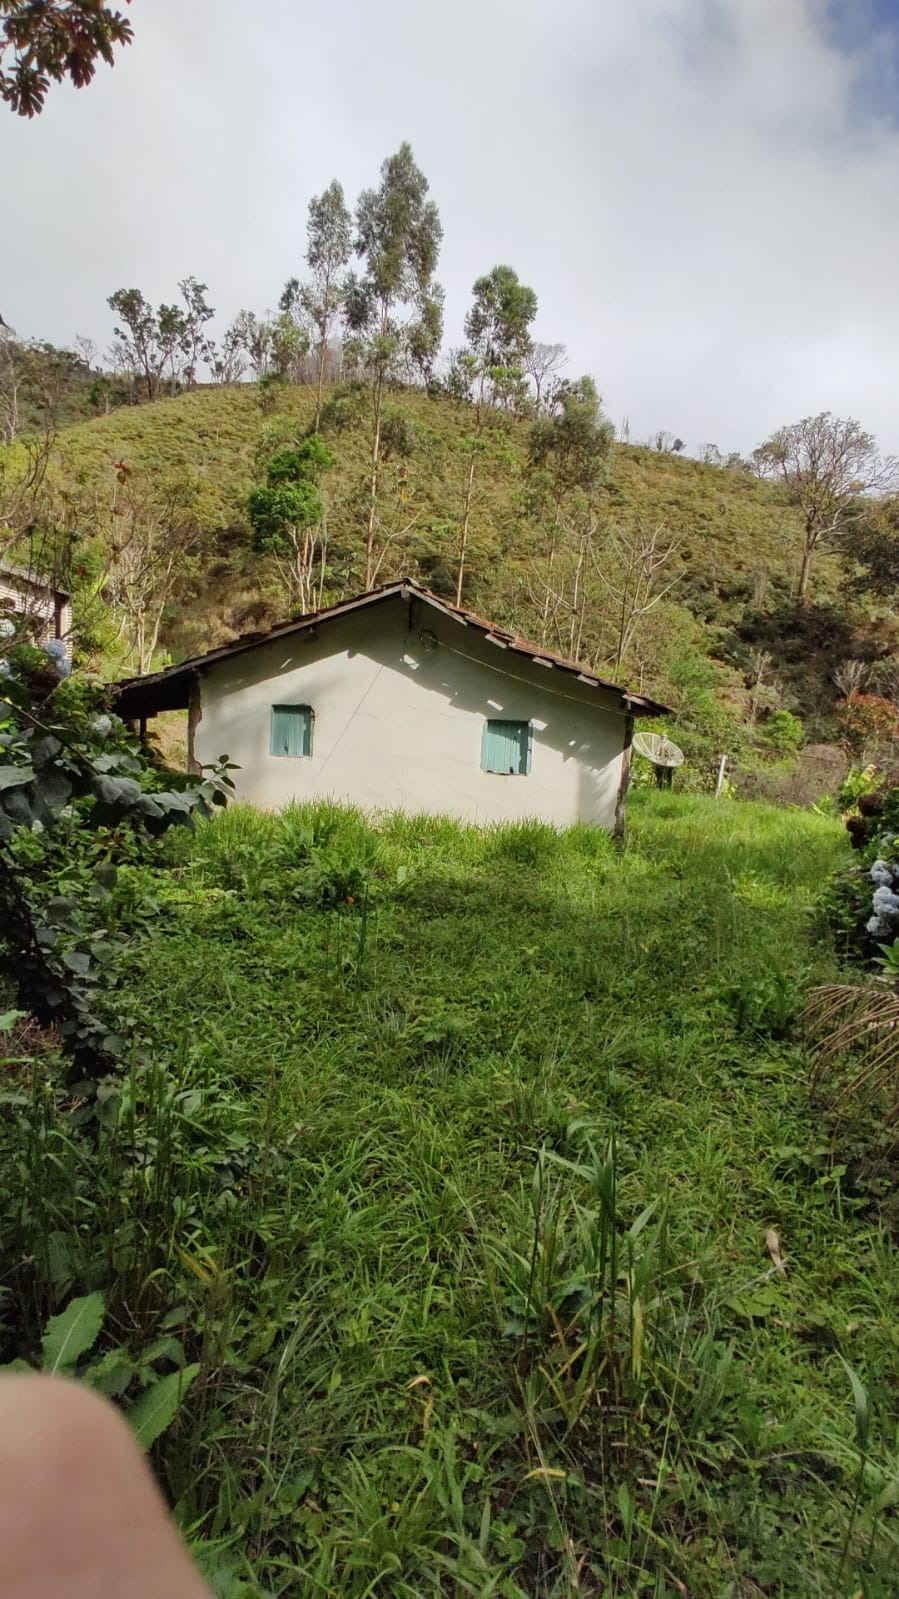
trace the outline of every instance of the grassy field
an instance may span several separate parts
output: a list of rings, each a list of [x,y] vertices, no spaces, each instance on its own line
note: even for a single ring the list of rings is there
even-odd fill
[[[42,1099],[36,1157],[23,1154],[23,1180],[41,1188],[29,1225],[65,1242],[75,1287],[104,1290],[112,1334],[133,1349],[172,1336],[201,1370],[154,1458],[182,1525],[222,1595],[424,1596],[742,1599],[895,1595],[899,1347],[896,1254],[870,1198],[852,1184],[856,1130],[828,1125],[810,1101],[794,1024],[806,984],[833,971],[808,909],[846,853],[839,825],[816,815],[637,791],[625,852],[587,828],[560,835],[538,824],[477,832],[446,822],[394,816],[373,827],[351,813],[320,807],[271,818],[238,808],[168,848],[165,871],[122,870],[117,910],[136,929],[120,996],[149,1062],[110,1103],[99,1157],[65,1153],[72,1137]],[[765,1243],[775,1228],[787,1269],[775,1271]],[[863,1388],[870,1414],[859,1408],[847,1362]]]

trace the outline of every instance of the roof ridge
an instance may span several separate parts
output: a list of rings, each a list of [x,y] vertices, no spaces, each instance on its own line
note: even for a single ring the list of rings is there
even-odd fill
[[[143,686],[171,681],[181,675],[198,671],[205,665],[257,647],[270,639],[308,630],[394,595],[414,595],[453,620],[480,630],[499,647],[527,657],[533,661],[571,674],[588,686],[603,689],[619,696],[629,714],[639,710],[646,715],[669,715],[669,707],[602,677],[584,663],[558,654],[516,632],[449,601],[412,578],[405,577],[391,580],[350,599],[344,599],[298,618],[274,624],[271,628],[242,635],[227,645],[217,647],[156,673],[126,679],[111,686],[117,695],[126,694]]]

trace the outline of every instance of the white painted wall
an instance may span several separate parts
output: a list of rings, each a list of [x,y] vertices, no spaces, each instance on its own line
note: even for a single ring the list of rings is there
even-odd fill
[[[201,680],[201,714],[193,753],[204,764],[226,754],[242,768],[234,775],[239,798],[273,810],[294,799],[334,798],[364,807],[450,814],[479,823],[537,817],[564,826],[580,820],[613,826],[626,722],[613,697],[581,684],[570,674],[542,667],[491,644],[480,634],[418,602],[395,597],[324,625],[314,639],[303,633],[276,639],[204,668]],[[525,776],[487,774],[480,767],[483,722],[489,716],[531,721],[534,730],[531,772]],[[271,704],[311,704],[315,714],[312,757],[271,757],[269,750]]]

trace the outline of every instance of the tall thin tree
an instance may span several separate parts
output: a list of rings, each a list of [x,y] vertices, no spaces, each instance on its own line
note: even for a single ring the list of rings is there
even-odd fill
[[[181,344],[181,350],[184,357],[184,376],[188,389],[196,386],[198,369],[202,361],[212,362],[212,345],[205,325],[214,317],[215,312],[206,299],[208,287],[192,276],[178,282],[179,289],[186,306]]]
[[[473,289],[473,303],[465,322],[466,347],[455,358],[457,378],[455,386],[459,388],[458,375],[467,386],[474,405],[474,425],[470,439],[462,514],[456,588],[456,604],[461,606],[477,463],[482,444],[485,425],[491,408],[521,376],[521,363],[531,344],[529,329],[537,311],[537,297],[532,289],[520,282],[517,274],[510,266],[500,265],[477,280]]]
[[[371,431],[366,520],[366,587],[370,587],[376,564],[377,503],[380,479],[383,399],[388,382],[410,368],[423,376],[429,373],[439,348],[442,331],[442,292],[435,280],[442,230],[436,205],[428,197],[428,182],[415,162],[411,146],[406,142],[382,164],[379,188],[363,191],[356,210],[356,252],[364,265],[362,275],[349,274],[345,299],[347,327],[355,341],[355,358],[367,374],[371,389]]]
[[[306,259],[312,277],[300,290],[301,303],[314,334],[314,345],[317,368],[316,405],[313,430],[318,431],[321,415],[323,390],[330,346],[344,302],[346,271],[352,250],[352,219],[346,204],[342,185],[335,179],[321,195],[313,196],[309,206]]]
[[[614,437],[614,426],[603,413],[594,378],[587,375],[575,381],[564,380],[557,385],[550,413],[537,419],[531,431],[529,454],[529,495],[531,515],[549,528],[549,544],[542,604],[542,636],[545,643],[549,627],[554,589],[554,570],[562,526],[572,497],[585,497],[589,504],[605,479]],[[568,524],[581,521],[579,506],[575,516],[567,515]]]

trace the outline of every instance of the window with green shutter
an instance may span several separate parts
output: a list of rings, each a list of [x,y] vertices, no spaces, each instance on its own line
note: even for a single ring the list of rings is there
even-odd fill
[[[530,722],[495,719],[488,719],[484,725],[482,742],[481,767],[486,772],[505,775],[526,775],[530,772],[532,740],[531,726]]]
[[[270,738],[270,752],[272,756],[304,757],[312,755],[312,737],[313,715],[311,707],[306,705],[273,705],[271,709]]]

